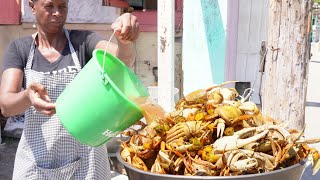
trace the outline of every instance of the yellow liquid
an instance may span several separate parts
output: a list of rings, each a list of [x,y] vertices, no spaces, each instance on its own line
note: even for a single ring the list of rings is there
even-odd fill
[[[164,118],[165,113],[166,113],[164,109],[158,104],[149,97],[140,97],[136,98],[130,98],[131,101],[135,103],[138,107],[142,109],[142,113],[146,120],[147,124],[149,124],[157,119],[161,119]]]

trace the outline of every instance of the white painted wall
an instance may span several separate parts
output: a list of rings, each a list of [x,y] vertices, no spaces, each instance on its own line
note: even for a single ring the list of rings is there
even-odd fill
[[[183,46],[182,55],[183,59],[182,63],[183,73],[183,94],[186,95],[192,91],[212,86],[212,84],[219,84],[224,81],[225,55],[227,14],[228,1],[224,0],[200,0],[196,1],[192,0],[184,0],[183,19]]]
[[[184,96],[191,92],[195,90],[207,87],[213,80],[211,74],[211,70],[207,67],[211,67],[210,66],[209,56],[206,41],[205,30],[202,11],[200,3],[192,3],[193,6],[187,3],[189,1],[184,1],[184,12],[193,12],[192,15],[186,15],[190,13],[183,13],[184,18],[183,39],[183,55],[184,87]],[[188,43],[190,43],[190,48],[189,50]],[[198,54],[203,54],[199,57]]]
[[[226,32],[227,28],[227,22],[228,16],[227,18],[228,8],[228,3],[231,3],[226,1],[227,0],[218,0],[222,19],[223,25]]]
[[[117,8],[106,6],[102,6],[102,0],[69,0],[69,10],[68,14],[67,23],[113,23],[118,16],[120,15],[120,11],[119,8]],[[29,8],[28,0],[22,0],[22,22],[33,22],[36,20],[35,19],[30,7]]]

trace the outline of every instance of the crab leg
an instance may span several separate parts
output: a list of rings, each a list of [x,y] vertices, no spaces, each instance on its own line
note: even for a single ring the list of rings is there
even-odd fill
[[[176,149],[175,150],[181,153],[183,153],[187,151],[187,150],[193,146],[193,144],[186,144],[188,145],[183,145],[176,147]]]
[[[161,160],[167,163],[167,164],[171,164],[172,163],[170,159],[168,154],[164,153],[161,149],[158,154]]]
[[[167,143],[169,143],[176,139],[178,139],[185,136],[184,131],[184,127],[183,127],[179,125],[173,128],[168,132],[167,139]],[[168,133],[171,132],[173,133]]]
[[[296,143],[301,144],[309,144],[320,143],[320,138],[312,138],[308,139],[302,140],[297,140]]]
[[[183,159],[182,157],[178,157],[174,163],[174,168],[175,166],[174,171],[176,172],[180,171],[180,170],[184,164]]]
[[[186,121],[188,122],[179,123],[172,127],[167,133],[166,142],[169,143],[173,141],[182,137],[184,138],[188,138],[193,134],[199,133],[200,132],[212,122],[207,122],[203,123],[202,121]]]

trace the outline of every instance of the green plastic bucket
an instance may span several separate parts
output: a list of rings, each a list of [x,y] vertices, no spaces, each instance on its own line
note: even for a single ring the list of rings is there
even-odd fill
[[[104,56],[104,50],[95,50],[91,59],[75,78],[65,89],[58,98],[56,102],[56,112],[63,126],[69,131],[71,135],[81,143],[95,147],[102,145],[115,136],[132,125],[143,117],[141,109],[129,99],[134,98],[150,96],[147,90],[131,69],[126,66],[122,61],[106,52],[104,71],[102,71]]]

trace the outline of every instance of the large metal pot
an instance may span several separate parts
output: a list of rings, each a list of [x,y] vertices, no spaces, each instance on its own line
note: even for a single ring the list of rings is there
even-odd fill
[[[157,174],[144,171],[138,169],[133,167],[125,162],[124,161],[120,156],[120,155],[119,151],[117,154],[117,158],[120,163],[124,166],[129,179],[130,180],[178,180],[193,179],[202,180],[200,179],[207,180],[300,180],[301,177],[305,169],[306,165],[306,161],[302,161],[301,163],[282,169],[266,173],[235,176],[219,177],[221,176],[191,176],[173,175],[169,175]]]

